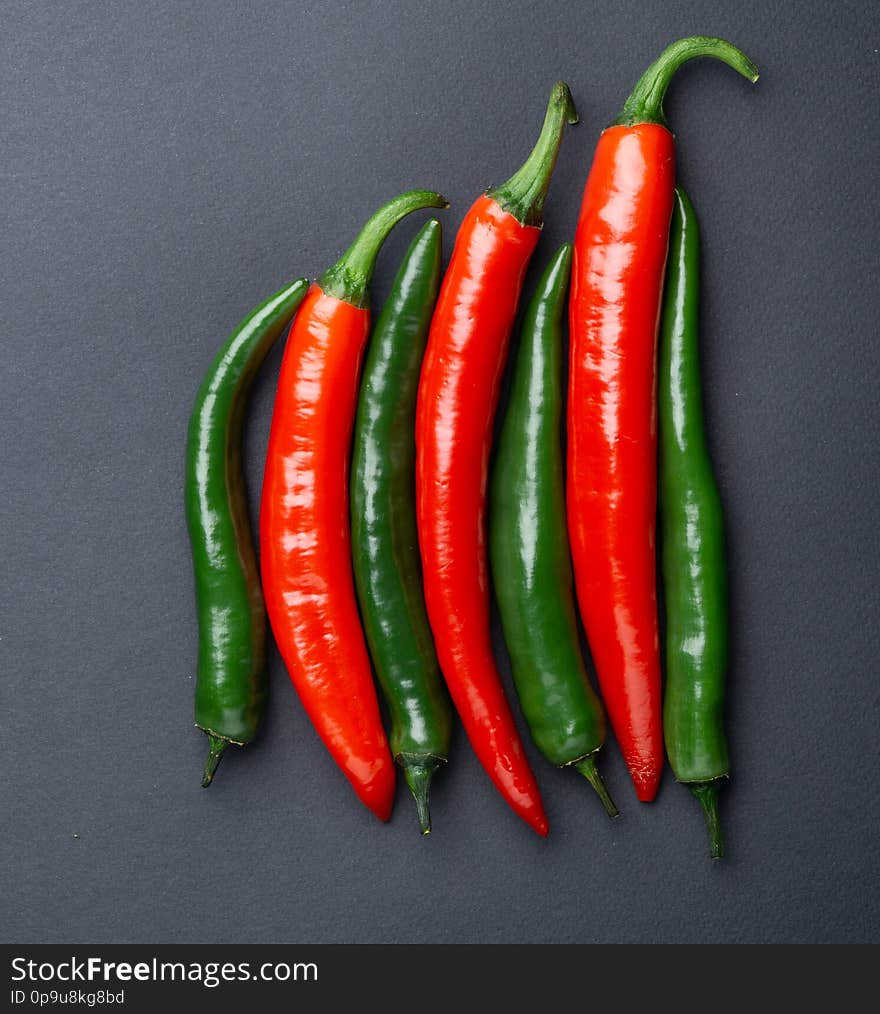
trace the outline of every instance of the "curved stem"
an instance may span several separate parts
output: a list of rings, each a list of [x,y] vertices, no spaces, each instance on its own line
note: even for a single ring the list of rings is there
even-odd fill
[[[524,225],[541,226],[543,208],[558,154],[565,125],[578,123],[578,115],[569,88],[565,82],[559,81],[554,86],[550,96],[543,126],[538,140],[529,156],[520,168],[507,182],[489,191],[489,195],[505,211],[511,214]]]
[[[202,787],[208,787],[212,782],[215,773],[224,752],[228,746],[230,741],[217,736],[211,733],[207,733],[209,742],[209,752],[203,772]]]
[[[369,287],[378,254],[386,238],[396,224],[409,213],[425,208],[445,208],[449,206],[448,200],[439,193],[421,190],[412,190],[399,195],[377,210],[368,220],[354,241],[337,262],[324,273],[318,281],[325,293],[361,308],[369,305]]]
[[[591,754],[575,762],[573,766],[587,779],[599,797],[608,815],[613,818],[619,817],[619,811],[609,793],[595,764],[595,754]]]
[[[690,783],[688,787],[700,803],[703,811],[710,842],[710,851],[712,859],[720,859],[723,855],[724,847],[718,812],[718,796],[720,787],[719,780],[700,783]]]
[[[667,47],[643,74],[624,105],[621,113],[613,125],[631,126],[638,123],[653,123],[666,126],[662,105],[666,91],[673,76],[681,65],[694,58],[709,57],[722,61],[754,83],[758,78],[757,68],[751,60],[739,49],[723,39],[704,36],[693,36],[678,40]]]

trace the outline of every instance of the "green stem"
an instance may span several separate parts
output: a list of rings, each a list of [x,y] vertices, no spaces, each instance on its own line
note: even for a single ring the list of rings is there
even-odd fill
[[[505,183],[489,191],[489,195],[505,211],[512,215],[524,225],[541,226],[543,208],[558,154],[565,124],[577,124],[578,116],[569,88],[565,82],[559,81],[553,86],[540,136],[531,153],[519,170]]]
[[[595,763],[595,754],[591,754],[575,762],[573,766],[587,779],[599,797],[606,811],[611,818],[617,818],[620,814],[603,781]]]
[[[385,240],[395,225],[408,214],[424,208],[445,208],[450,205],[446,198],[434,191],[414,190],[399,195],[383,206],[370,217],[352,244],[332,267],[321,276],[319,283],[324,292],[359,308],[366,308],[369,304],[369,287],[378,254]]]
[[[699,802],[702,808],[709,837],[711,857],[719,860],[723,855],[724,847],[718,812],[718,796],[720,788],[720,779],[699,783],[690,783],[688,786]]]
[[[631,126],[638,123],[653,123],[666,126],[662,105],[666,91],[673,76],[680,66],[691,59],[702,57],[711,57],[725,63],[754,83],[758,78],[757,68],[742,51],[723,39],[704,36],[693,36],[678,40],[667,47],[643,74],[624,105],[621,114],[612,125]]]
[[[438,758],[429,758],[424,761],[413,761],[405,759],[400,759],[404,770],[405,779],[415,800],[420,830],[423,835],[429,835],[431,831],[431,823],[429,805],[429,793],[431,780],[434,774],[443,761]]]
[[[204,769],[202,783],[202,787],[208,787],[212,782],[215,773],[223,754],[231,741],[207,732],[209,743],[209,752]]]

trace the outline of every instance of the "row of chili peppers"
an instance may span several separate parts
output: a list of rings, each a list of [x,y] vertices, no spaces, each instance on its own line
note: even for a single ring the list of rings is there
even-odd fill
[[[692,789],[704,808],[713,857],[722,855],[716,796],[729,767],[721,716],[727,653],[722,511],[706,448],[697,356],[698,234],[692,204],[675,182],[673,135],[665,124],[661,103],[675,69],[692,57],[715,56],[754,82],[757,72],[743,52],[717,37],[690,37],[670,45],[639,80],[618,118],[600,137],[586,187],[573,247],[565,245],[553,256],[528,307],[490,484],[489,463],[493,424],[508,343],[566,123],[578,122],[569,89],[562,81],[553,88],[540,137],[526,162],[507,182],[478,198],[465,217],[441,284],[441,225],[429,220],[410,245],[370,340],[370,279],[382,243],[397,222],[416,209],[445,207],[445,198],[429,190],[403,193],[375,213],[342,257],[313,285],[300,278],[255,309],[230,336],[202,383],[190,423],[185,508],[194,556],[199,632],[196,723],[210,738],[203,783],[209,785],[225,748],[253,740],[266,702],[266,614],[287,669],[313,724],[362,801],[384,821],[393,807],[395,758],[415,798],[422,832],[430,831],[430,779],[447,758],[454,705],[480,761],[509,805],[542,836],[549,831],[545,811],[494,661],[490,634],[489,565],[523,714],[539,750],[555,765],[572,767],[589,779],[610,815],[618,814],[594,763],[605,738],[605,714],[587,678],[576,621],[575,592],[608,716],[641,801],[655,798],[666,752],[677,778]],[[270,348],[289,324],[267,452],[260,516],[260,566],[250,534],[240,451],[244,407],[251,381]],[[666,612],[666,688],[662,708],[655,565],[658,389],[663,576]],[[567,482],[562,453],[562,327],[570,275]],[[390,711],[390,747],[383,728],[373,670]]]

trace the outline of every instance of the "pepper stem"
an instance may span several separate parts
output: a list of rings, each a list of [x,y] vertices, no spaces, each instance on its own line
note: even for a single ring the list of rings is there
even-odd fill
[[[369,287],[378,254],[385,240],[395,225],[408,214],[424,208],[445,208],[450,205],[446,198],[435,192],[420,190],[412,190],[399,195],[377,210],[368,220],[352,244],[332,267],[321,276],[319,283],[325,293],[360,308],[366,308],[369,304]]]
[[[620,814],[603,781],[595,763],[595,755],[591,754],[573,763],[574,768],[587,779],[599,797],[606,811],[611,818],[617,818]]]
[[[714,781],[699,783],[692,783],[687,786],[701,804],[709,837],[711,858],[717,860],[723,856],[724,847],[718,812],[718,798],[720,786],[718,778]]]
[[[399,757],[400,762],[404,769],[405,779],[415,800],[420,831],[422,835],[429,835],[431,831],[431,823],[429,805],[429,794],[431,779],[438,768],[443,762],[438,758],[429,758],[417,761]]]
[[[561,80],[555,84],[551,93],[541,133],[531,153],[521,167],[508,181],[487,193],[505,211],[512,215],[523,225],[538,226],[542,225],[542,212],[561,143],[565,124],[577,124],[578,116],[568,85]]]
[[[667,47],[663,52],[648,68],[639,80],[623,107],[620,115],[612,125],[629,126],[639,123],[653,123],[666,126],[662,105],[670,81],[680,66],[689,60],[700,57],[712,57],[725,63],[754,83],[758,78],[758,71],[753,62],[739,49],[723,39],[704,36],[693,36],[678,40]]]
[[[202,782],[202,787],[208,787],[212,782],[215,773],[221,759],[230,741],[214,735],[215,734],[207,733],[209,744],[209,753],[204,768]]]

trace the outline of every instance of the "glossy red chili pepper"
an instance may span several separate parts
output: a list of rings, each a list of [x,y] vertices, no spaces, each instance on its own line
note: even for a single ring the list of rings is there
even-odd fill
[[[395,223],[407,213],[425,207],[446,207],[445,199],[431,192],[417,191],[399,196],[375,214],[343,257],[310,289],[291,327],[281,368],[268,447],[260,517],[262,579],[267,609],[275,639],[310,719],[362,801],[383,821],[390,815],[394,792],[394,767],[382,724],[354,590],[349,522],[348,477],[351,437],[357,401],[360,363],[370,324],[368,286],[379,247]]]
[[[462,223],[432,321],[420,380],[416,424],[417,466],[417,518],[424,573],[426,603],[440,664],[456,707],[479,760],[511,807],[542,836],[549,830],[538,788],[526,757],[494,660],[491,646],[485,535],[485,499],[492,426],[509,336],[528,262],[539,238],[542,209],[566,121],[577,121],[569,90],[561,81],[553,90],[540,139],[527,162],[509,182],[477,199]]]
[[[719,58],[754,81],[756,69],[740,51],[721,39],[694,37],[673,43],[640,79],[617,122],[602,133],[586,185],[574,247],[570,309],[570,359],[568,413],[568,523],[579,604],[607,711],[640,800],[651,801],[656,794],[663,766],[660,669],[655,583],[656,445],[656,343],[674,185],[674,139],[663,120],[662,100],[671,76],[683,62],[699,55]]]

